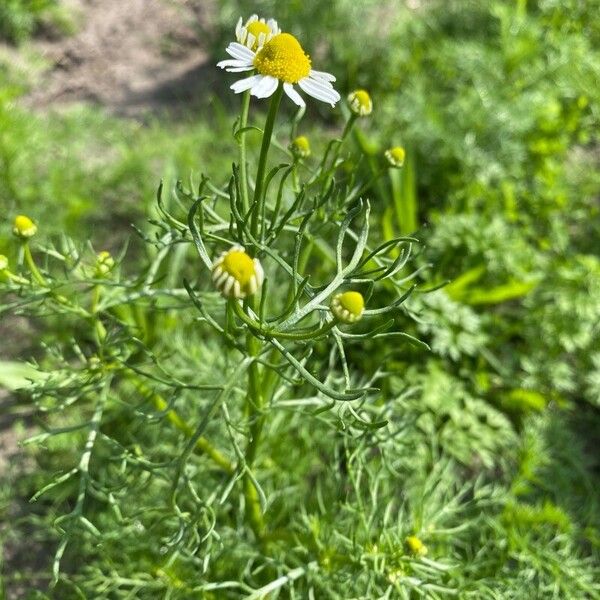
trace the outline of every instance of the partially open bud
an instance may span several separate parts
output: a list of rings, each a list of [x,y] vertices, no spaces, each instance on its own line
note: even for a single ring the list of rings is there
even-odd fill
[[[311,150],[309,141],[306,136],[298,136],[290,144],[289,148],[295,158],[300,159],[308,158],[311,154]]]
[[[359,292],[353,291],[346,292],[337,294],[333,297],[330,308],[335,317],[340,321],[347,324],[355,322],[361,319],[364,311],[364,298]]]
[[[425,556],[429,550],[427,548],[419,538],[415,536],[408,536],[405,540],[406,545],[408,549],[413,555],[418,556]]]
[[[114,267],[115,263],[114,259],[108,251],[102,251],[97,254],[96,260],[95,271],[95,276],[100,278],[106,276]]]
[[[30,238],[34,236],[37,231],[37,227],[32,220],[28,217],[24,215],[18,215],[15,219],[13,225],[13,234],[21,239],[25,240]]]
[[[236,245],[229,250],[222,253],[214,263],[212,271],[212,281],[224,297],[243,298],[256,293],[264,281],[264,272],[258,259],[252,259],[245,251],[244,247]]]
[[[403,147],[398,146],[389,149],[385,151],[385,156],[390,167],[395,168],[400,168],[404,165],[405,157],[406,153]]]
[[[350,93],[347,98],[348,103],[352,112],[360,116],[367,116],[372,113],[373,107],[372,99],[367,91],[362,89],[358,89]]]

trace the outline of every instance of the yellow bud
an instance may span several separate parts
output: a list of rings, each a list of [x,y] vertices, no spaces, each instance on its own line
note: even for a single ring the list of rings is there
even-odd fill
[[[308,158],[311,154],[311,150],[309,141],[306,136],[297,136],[292,142],[289,147],[290,150],[295,158]]]
[[[243,298],[255,294],[262,285],[264,278],[264,273],[260,261],[256,258],[251,258],[242,246],[236,245],[222,253],[215,262],[212,269],[212,281],[224,297]]]
[[[385,152],[385,156],[387,160],[390,167],[395,168],[401,168],[404,164],[406,152],[405,154],[405,148],[398,146],[389,149]]]
[[[413,555],[418,556],[423,556],[427,554],[428,549],[424,544],[418,537],[414,536],[408,536],[405,540],[406,545],[409,550]]]
[[[347,98],[351,111],[360,116],[367,116],[372,113],[373,107],[372,99],[367,91],[362,89],[358,89],[350,93]]]
[[[28,217],[24,215],[18,215],[15,219],[13,225],[13,234],[18,237],[25,240],[30,238],[34,236],[37,231],[37,227],[32,220]]]
[[[335,317],[344,323],[353,323],[361,319],[364,311],[364,298],[359,292],[353,291],[348,291],[334,296],[331,303],[331,310]]]

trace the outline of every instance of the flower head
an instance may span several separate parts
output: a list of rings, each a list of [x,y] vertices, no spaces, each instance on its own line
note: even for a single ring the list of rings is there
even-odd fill
[[[0,255],[0,272],[1,272],[5,271],[8,267],[9,263],[8,258],[4,255]]]
[[[423,556],[427,554],[428,550],[424,543],[416,536],[408,536],[405,540],[406,545],[409,550],[413,555],[418,556]]]
[[[115,262],[111,254],[107,251],[102,251],[97,254],[96,260],[95,271],[96,277],[102,277],[106,275],[114,268]]]
[[[262,284],[264,279],[264,272],[258,259],[252,259],[245,251],[244,247],[235,245],[228,250],[222,253],[215,262],[212,269],[212,279],[214,284],[225,297],[244,298],[249,295],[255,294]]]
[[[289,148],[295,158],[301,159],[309,157],[311,153],[310,143],[306,136],[298,136],[290,144]]]
[[[352,112],[360,116],[366,116],[372,114],[373,106],[372,100],[367,90],[359,89],[350,93],[347,98],[348,103]]]
[[[312,69],[310,57],[306,54],[297,39],[289,33],[277,33],[255,51],[238,42],[230,43],[225,51],[233,58],[219,62],[217,66],[232,72],[256,71],[256,74],[237,81],[230,87],[236,94],[249,90],[252,95],[258,98],[270,97],[281,83],[286,94],[294,103],[301,107],[305,107],[305,102],[295,88],[296,84],[308,95],[334,106],[341,98],[330,82],[336,81],[333,75]]]
[[[243,25],[243,19],[240,17],[236,27],[236,38],[239,43],[249,48],[250,50],[255,51],[261,47],[275,35],[279,35],[280,31],[276,20],[272,19],[265,20],[263,17],[259,19],[258,15],[254,14]]]
[[[401,168],[404,164],[406,152],[405,154],[405,148],[398,146],[386,150],[385,155],[386,158],[390,167],[395,168]]]
[[[364,298],[359,292],[353,291],[347,291],[347,292],[336,294],[333,298],[331,304],[331,310],[335,317],[344,323],[353,323],[361,319],[364,311]]]
[[[18,215],[15,219],[13,225],[13,234],[18,237],[24,240],[28,239],[34,236],[37,231],[37,227],[32,220],[28,217],[24,215]]]

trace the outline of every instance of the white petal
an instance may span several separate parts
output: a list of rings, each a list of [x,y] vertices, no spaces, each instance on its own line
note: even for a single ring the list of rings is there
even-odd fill
[[[333,106],[340,100],[340,94],[331,87],[307,77],[299,81],[298,84],[302,90],[316,99],[329,103]]]
[[[284,91],[289,98],[297,105],[301,107],[305,107],[306,105],[300,94],[296,91],[291,83],[286,82],[283,86],[284,87]]]
[[[248,19],[247,24],[249,24],[253,22],[258,21],[259,19],[257,14],[254,14]]]
[[[267,22],[267,24],[269,28],[274,35],[278,33],[279,32],[278,25],[276,20],[271,18]]]
[[[239,17],[239,19],[236,25],[235,31],[237,39],[238,37],[239,39],[242,28],[242,24],[243,22],[242,17]]]
[[[229,60],[224,60],[217,63],[217,67],[223,68],[232,67],[238,68],[241,67],[247,67],[252,68],[252,65],[249,65],[247,61],[235,59],[227,59]]]
[[[243,92],[251,88],[256,85],[262,80],[263,76],[261,75],[253,75],[255,76],[245,78],[237,81],[229,87],[237,94]]]
[[[229,277],[222,287],[222,290],[225,295],[229,296],[231,291],[234,286],[236,282],[235,278],[233,276],[229,276]]]
[[[308,76],[313,76],[316,78],[331,82],[336,81],[336,77],[333,75],[329,73],[325,72],[317,71],[313,69],[313,70],[310,71],[310,75]]]
[[[255,274],[258,286],[262,285],[264,281],[264,271],[260,262],[258,259],[254,259]]]
[[[254,43],[255,43],[256,39],[254,35],[250,33],[248,33],[248,35],[244,43],[249,47],[253,47]]]
[[[245,296],[242,293],[240,284],[236,279],[233,287],[234,293],[235,298],[241,298]]]
[[[227,46],[226,51],[230,56],[237,59],[249,61],[254,61],[255,53],[245,46],[241,44],[236,42],[232,42]]]
[[[252,87],[251,94],[252,95],[258,98],[265,98],[269,97],[274,93],[277,88],[279,81],[274,77],[266,75],[268,76],[262,76],[262,80]]]
[[[246,66],[244,67],[231,67],[226,69],[227,71],[232,73],[245,72],[252,71],[254,68],[254,66]]]

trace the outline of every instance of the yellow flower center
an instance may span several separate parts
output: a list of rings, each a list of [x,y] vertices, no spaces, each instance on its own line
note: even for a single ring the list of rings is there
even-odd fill
[[[258,40],[260,34],[265,34],[267,37],[271,32],[269,26],[261,21],[257,20],[250,23],[246,25],[247,32],[251,34]]]
[[[304,51],[295,37],[286,33],[282,33],[275,36],[259,50],[254,59],[254,64],[259,74],[271,76],[288,83],[296,83],[310,74],[311,62],[309,57]]]
[[[246,286],[255,274],[255,268],[253,259],[241,250],[232,250],[223,259],[222,267],[227,273],[235,278],[239,282],[241,286]]]
[[[338,300],[341,306],[355,316],[360,316],[364,309],[364,299],[362,295],[358,292],[353,291],[349,291],[344,293],[339,296]]]

